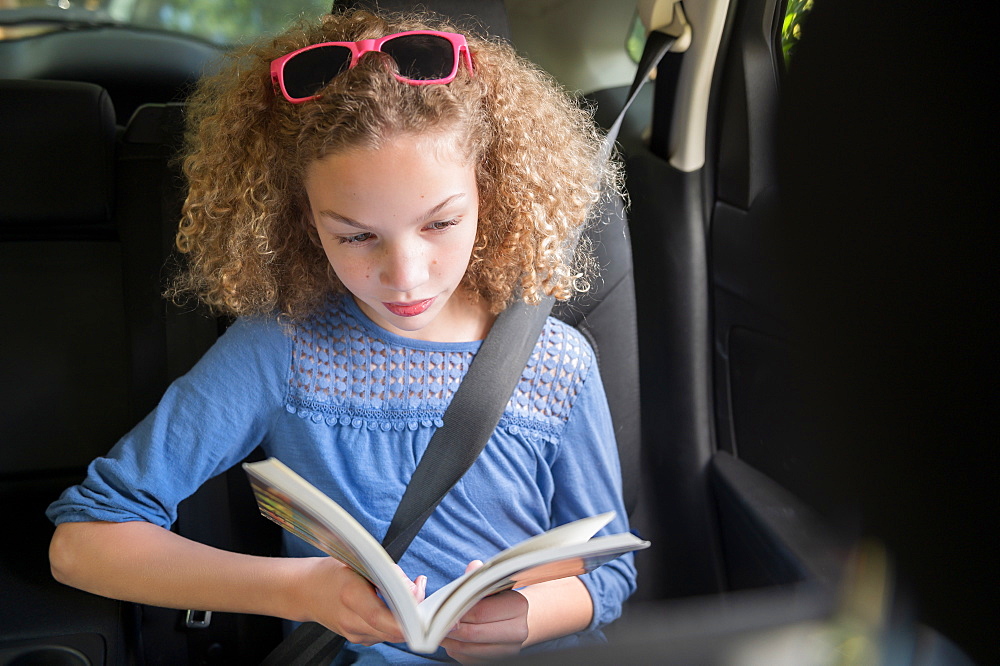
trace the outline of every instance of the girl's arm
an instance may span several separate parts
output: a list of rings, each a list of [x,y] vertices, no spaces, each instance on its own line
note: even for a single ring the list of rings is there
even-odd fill
[[[53,577],[65,584],[108,597],[163,607],[270,615],[295,621],[316,621],[345,636],[351,642],[369,645],[383,641],[400,642],[404,639],[395,619],[367,581],[335,558],[268,558],[234,553],[203,545],[146,522],[77,522],[58,525],[49,548]]]
[[[522,648],[586,629],[592,621],[593,605],[589,591],[579,577],[569,577],[525,587],[517,591],[509,591],[483,599],[467,613],[442,643],[450,656],[461,662],[495,659],[515,654]]]
[[[528,600],[528,637],[524,644],[526,646],[585,630],[591,623],[593,615],[593,603],[590,593],[579,577],[570,577],[534,585],[521,589],[520,593]]]

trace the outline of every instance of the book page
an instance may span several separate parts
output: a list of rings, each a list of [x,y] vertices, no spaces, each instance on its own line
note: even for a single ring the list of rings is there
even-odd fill
[[[475,574],[480,577],[485,574],[480,573],[493,567],[504,561],[530,552],[572,544],[585,543],[599,530],[614,518],[615,511],[581,519],[562,525],[525,540],[500,552],[484,562],[483,566],[475,571],[464,574],[436,591],[421,603],[423,615],[434,612],[454,590]]]
[[[527,539],[499,553],[485,562],[483,568],[489,567],[507,559],[521,555],[528,552],[564,545],[586,542],[615,517],[615,512],[611,511],[571,522],[551,529],[543,533]]]

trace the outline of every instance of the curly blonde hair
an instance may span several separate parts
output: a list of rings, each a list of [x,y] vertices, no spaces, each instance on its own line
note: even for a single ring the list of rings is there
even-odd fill
[[[589,113],[538,68],[519,57],[507,43],[466,33],[475,68],[471,75],[463,68],[451,84],[414,86],[398,83],[381,54],[367,54],[354,68],[334,78],[317,100],[293,105],[273,90],[269,72],[270,61],[300,47],[327,41],[356,41],[407,30],[430,29],[458,32],[444,20],[428,14],[375,15],[364,10],[326,15],[318,25],[303,25],[237,53],[219,74],[204,79],[190,99],[183,170],[189,185],[176,245],[187,261],[168,294],[175,298],[192,293],[218,312],[238,316],[279,312],[294,319],[315,312],[331,294],[345,290],[332,270],[307,215],[308,203],[303,183],[307,165],[327,155],[354,147],[376,148],[402,133],[448,133],[475,166],[480,202],[477,238],[463,284],[497,313],[519,295],[530,303],[547,294],[563,300],[584,289],[594,269],[589,246],[581,240],[588,213],[604,193],[621,191],[618,165],[599,159],[602,138]]]

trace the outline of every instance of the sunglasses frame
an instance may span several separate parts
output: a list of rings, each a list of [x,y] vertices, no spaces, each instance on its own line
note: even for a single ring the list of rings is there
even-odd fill
[[[440,37],[448,41],[453,49],[453,68],[447,76],[437,79],[411,79],[394,72],[395,78],[400,82],[412,85],[447,84],[454,80],[458,72],[460,60],[464,59],[469,73],[473,73],[472,57],[465,36],[457,33],[426,30],[415,30],[391,34],[375,39],[367,39],[354,42],[323,42],[298,49],[272,61],[270,67],[271,79],[276,91],[281,93],[287,101],[296,104],[319,98],[320,93],[300,98],[292,97],[286,89],[284,81],[284,69],[288,62],[301,53],[323,47],[336,46],[348,48],[352,55],[348,70],[354,68],[363,54],[370,52],[382,52],[382,45],[391,40],[412,35],[428,35]]]

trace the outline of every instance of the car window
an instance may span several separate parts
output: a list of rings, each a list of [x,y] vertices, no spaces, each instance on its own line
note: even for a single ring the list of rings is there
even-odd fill
[[[784,62],[787,68],[790,64],[795,48],[802,36],[802,26],[813,6],[814,0],[788,0],[781,30],[781,45]]]
[[[204,39],[220,45],[230,45],[253,40],[260,35],[278,32],[300,16],[315,16],[329,11],[331,0],[233,0],[223,3],[212,0],[10,0],[0,3],[0,23],[7,23],[14,11],[19,13],[17,26],[5,26],[0,33],[0,39],[20,38],[65,28],[69,26],[115,24],[180,33]]]

